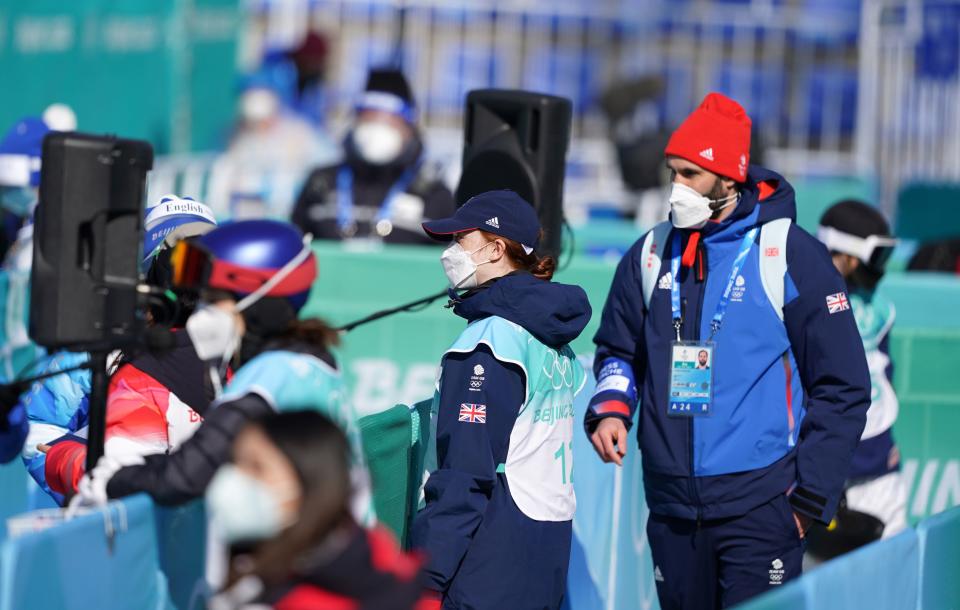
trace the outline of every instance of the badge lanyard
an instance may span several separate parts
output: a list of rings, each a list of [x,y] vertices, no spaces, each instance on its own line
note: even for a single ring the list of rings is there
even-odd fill
[[[732,290],[745,260],[754,242],[759,228],[754,226],[744,237],[737,255],[734,260],[730,276],[712,319],[710,339],[711,342],[719,329],[726,312]],[[683,323],[683,319],[680,305],[680,281],[679,276],[681,260],[681,237],[679,231],[675,231],[672,246],[671,273],[671,303],[673,320],[677,341],[680,341],[680,331]]]
[[[353,171],[346,165],[342,165],[337,174],[337,224],[342,233],[349,237],[356,233],[356,224],[353,211],[353,190],[354,178]],[[374,228],[381,237],[388,235],[392,230],[392,219],[397,196],[405,191],[413,180],[420,166],[419,161],[405,171],[391,187],[381,205],[374,222]]]

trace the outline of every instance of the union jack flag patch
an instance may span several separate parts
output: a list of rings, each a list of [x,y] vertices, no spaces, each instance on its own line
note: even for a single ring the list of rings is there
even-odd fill
[[[829,313],[833,314],[850,309],[850,307],[846,294],[842,292],[826,296],[826,303]]]
[[[462,422],[486,424],[486,405],[462,403],[460,406],[458,421]]]

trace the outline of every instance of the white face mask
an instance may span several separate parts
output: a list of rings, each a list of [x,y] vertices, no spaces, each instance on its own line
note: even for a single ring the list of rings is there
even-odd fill
[[[272,92],[266,89],[255,88],[244,93],[241,98],[240,107],[242,117],[248,122],[257,123],[270,119],[278,113],[279,107],[279,101],[276,95]]]
[[[290,494],[286,497],[278,498],[273,490],[263,483],[247,474],[233,464],[225,464],[218,471],[211,482],[206,493],[206,503],[214,524],[227,543],[263,540],[273,537],[290,524],[291,519],[282,514],[281,504],[298,494]]]
[[[241,338],[234,313],[221,307],[209,304],[200,304],[187,320],[185,326],[188,335],[200,360],[205,361],[214,360],[224,362],[228,361],[236,351],[240,344]]]
[[[465,251],[461,245],[455,241],[445,249],[440,258],[445,273],[451,286],[455,289],[462,288],[474,288],[478,286],[478,282],[476,274],[479,266],[490,262],[475,263],[472,258],[473,254],[495,242],[489,242],[471,252]]]
[[[404,146],[404,137],[402,132],[396,127],[381,121],[366,121],[357,125],[352,134],[353,143],[359,155],[367,162],[374,165],[386,165],[397,159],[400,155]]]
[[[242,337],[239,330],[235,315],[242,312],[267,294],[309,257],[311,250],[309,245],[313,235],[308,234],[303,237],[303,249],[282,267],[268,280],[256,290],[236,303],[232,311],[206,303],[201,303],[186,321],[185,328],[199,358],[203,361],[219,360],[221,364],[228,362],[239,347]]]
[[[722,199],[712,200],[702,195],[690,187],[674,181],[669,201],[671,208],[671,220],[674,226],[681,229],[692,228],[697,229],[702,228],[714,213],[736,203],[739,194],[734,194]],[[715,209],[711,209],[710,203],[727,202]]]

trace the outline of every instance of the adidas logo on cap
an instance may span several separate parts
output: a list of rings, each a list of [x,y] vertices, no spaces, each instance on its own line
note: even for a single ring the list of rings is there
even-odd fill
[[[712,147],[700,151],[699,155],[707,160],[714,161],[714,155]]]
[[[494,217],[489,219],[484,223],[486,224],[494,228],[495,228],[499,229],[500,227],[498,219],[498,217]]]

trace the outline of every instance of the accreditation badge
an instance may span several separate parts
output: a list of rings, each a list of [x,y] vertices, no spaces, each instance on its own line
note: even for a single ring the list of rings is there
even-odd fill
[[[710,414],[713,394],[714,343],[710,342],[675,341],[671,343],[669,395],[667,414],[671,416],[686,417],[705,416]]]

